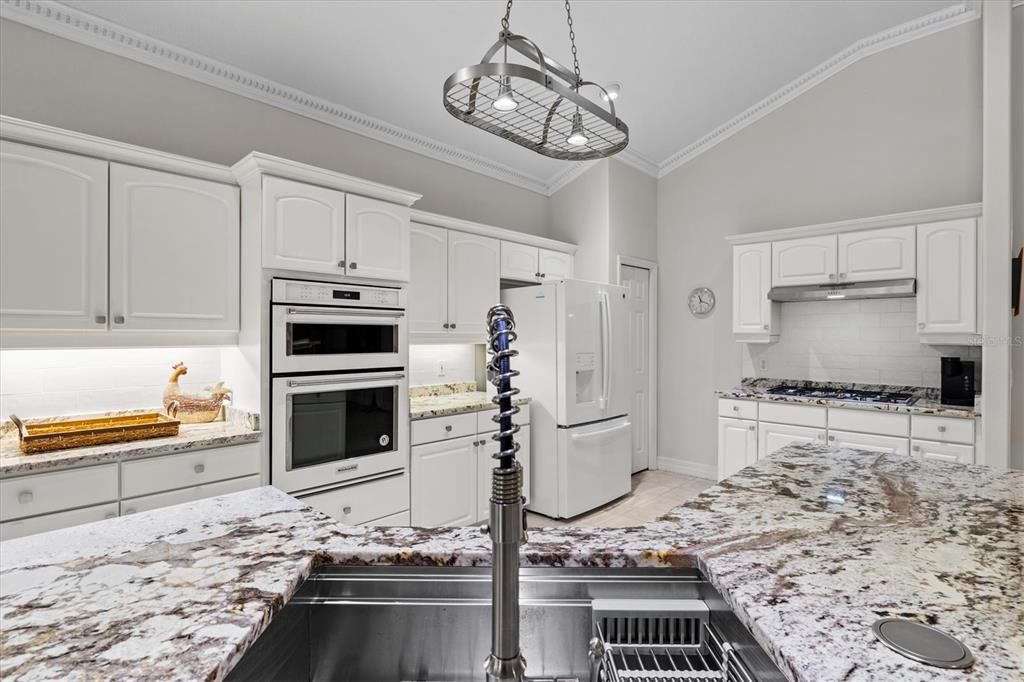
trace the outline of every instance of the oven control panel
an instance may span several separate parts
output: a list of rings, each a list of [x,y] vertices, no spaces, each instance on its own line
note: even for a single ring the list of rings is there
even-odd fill
[[[405,291],[399,288],[341,284],[278,279],[272,281],[272,302],[353,307],[391,308],[405,309]]]

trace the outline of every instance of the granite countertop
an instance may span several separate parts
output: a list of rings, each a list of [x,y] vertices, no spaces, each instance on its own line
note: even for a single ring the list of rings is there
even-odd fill
[[[410,416],[412,421],[423,419],[496,409],[490,393],[477,390],[476,383],[459,383],[423,386],[410,387]],[[513,402],[517,405],[522,405],[531,401],[528,397],[520,395]]]
[[[1024,472],[1001,472],[980,466],[922,462],[906,457],[809,444],[786,447],[676,508],[657,521],[632,529],[563,528],[532,530],[522,553],[523,565],[699,567],[790,679],[796,680],[1006,680],[1024,674],[1024,652],[1021,535],[1024,518]],[[490,541],[475,528],[441,529],[342,527],[274,488],[262,488],[195,503],[9,541],[0,545],[1,674],[12,679],[168,678],[221,680],[312,569],[325,564],[482,565],[490,562]],[[876,642],[868,626],[879,617],[905,616],[938,626],[963,640],[978,659],[969,671],[941,671],[903,658]]]
[[[0,427],[0,479],[15,476],[60,469],[136,459],[158,455],[170,454],[188,450],[256,442],[260,440],[259,419],[257,415],[239,410],[229,410],[228,420],[199,424],[181,424],[177,436],[82,447],[35,454],[24,454],[19,449],[17,432],[9,421]]]
[[[959,407],[940,404],[937,390],[923,387],[896,385],[887,385],[771,379],[758,379],[744,378],[740,386],[715,392],[719,397],[732,399],[785,402],[792,403],[820,405],[832,407],[964,418],[973,418],[981,416],[980,396],[975,407]],[[834,388],[854,390],[880,390],[913,394],[916,399],[909,405],[886,403],[866,403],[809,397],[779,395],[769,394],[768,390],[781,385],[820,388]]]

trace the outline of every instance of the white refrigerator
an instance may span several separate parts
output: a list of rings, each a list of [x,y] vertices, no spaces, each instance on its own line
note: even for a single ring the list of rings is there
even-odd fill
[[[531,401],[531,510],[555,518],[572,518],[629,493],[631,486],[631,426],[628,416],[628,383],[626,290],[621,286],[565,279],[527,287],[503,290],[502,299],[515,316],[518,339],[511,346],[519,352],[512,365],[522,373],[512,381]]]

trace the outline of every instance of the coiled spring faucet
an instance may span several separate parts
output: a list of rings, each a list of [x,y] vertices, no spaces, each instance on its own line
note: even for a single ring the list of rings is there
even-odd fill
[[[519,428],[511,419],[520,410],[512,401],[519,390],[511,386],[511,380],[520,373],[510,367],[510,359],[519,354],[509,346],[517,338],[512,310],[503,305],[496,305],[489,310],[487,316],[488,341],[487,348],[490,357],[487,367],[488,380],[498,389],[492,401],[498,405],[498,414],[491,418],[499,424],[499,432],[491,437],[499,442],[499,451],[491,456],[499,461],[492,472],[489,531],[492,541],[492,650],[484,663],[488,682],[521,682],[524,678],[526,663],[521,653],[519,631],[519,547],[526,539],[525,508],[522,493],[522,467],[515,457],[520,447],[515,438]]]

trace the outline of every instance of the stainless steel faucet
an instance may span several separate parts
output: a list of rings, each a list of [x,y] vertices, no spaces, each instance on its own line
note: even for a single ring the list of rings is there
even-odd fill
[[[514,439],[520,427],[512,422],[512,418],[520,409],[513,404],[513,397],[520,392],[511,386],[511,379],[520,373],[510,368],[510,359],[519,353],[509,347],[517,338],[512,310],[503,305],[496,305],[488,311],[487,318],[489,363],[487,367],[488,379],[498,390],[492,401],[498,405],[499,413],[491,418],[499,424],[499,432],[491,437],[499,442],[499,451],[493,455],[499,464],[493,469],[489,532],[492,540],[492,647],[484,667],[489,682],[523,682],[526,662],[521,653],[519,631],[519,546],[526,541],[525,507],[522,492],[522,466],[515,458],[520,446]]]

